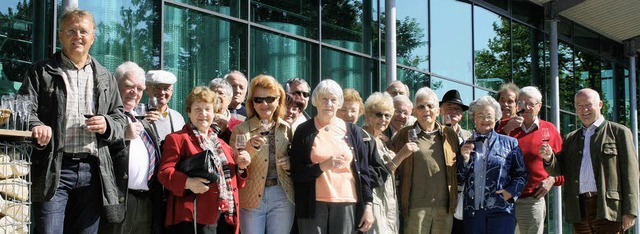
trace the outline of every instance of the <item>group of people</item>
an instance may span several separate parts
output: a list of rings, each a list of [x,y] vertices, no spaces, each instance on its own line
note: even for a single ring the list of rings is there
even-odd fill
[[[170,72],[159,70],[146,72],[133,62],[125,62],[116,69],[113,76],[88,53],[95,37],[95,22],[89,12],[73,8],[62,15],[58,34],[63,49],[46,60],[35,63],[29,68],[19,93],[34,97],[30,125],[36,146],[32,156],[32,193],[35,233],[357,233],[543,233],[546,214],[545,196],[553,186],[564,185],[565,217],[577,233],[619,233],[634,225],[638,207],[638,164],[630,130],[622,125],[605,120],[601,113],[602,103],[597,92],[591,89],[580,90],[575,97],[576,112],[583,126],[567,135],[564,141],[554,125],[537,117],[543,105],[541,91],[531,86],[520,89],[513,84],[503,84],[496,99],[485,95],[465,106],[457,90],[450,90],[441,99],[428,87],[419,88],[411,102],[409,88],[400,81],[393,81],[384,92],[374,92],[364,100],[356,90],[342,87],[330,78],[319,82],[313,90],[304,79],[294,78],[281,85],[273,76],[259,75],[249,80],[240,72],[234,71],[203,86],[194,87],[186,98],[187,121],[176,111],[168,108],[177,78]],[[181,162],[204,151],[209,152],[213,162],[210,178],[190,176],[179,166]],[[157,108],[148,108],[142,112],[138,107],[145,91],[150,99],[157,99]],[[468,131],[460,125],[466,110],[475,127]],[[310,100],[317,114],[312,117],[305,113]],[[364,124],[357,126],[362,115]]]

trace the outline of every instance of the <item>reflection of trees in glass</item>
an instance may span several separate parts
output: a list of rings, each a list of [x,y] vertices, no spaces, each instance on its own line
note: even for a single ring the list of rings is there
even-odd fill
[[[322,24],[323,28],[322,37],[327,39],[342,40],[360,42],[362,39],[362,28],[367,26],[362,24],[363,6],[362,1],[354,0],[331,0],[329,1],[322,1]]]
[[[23,0],[16,4],[15,8],[8,7],[7,14],[0,12],[0,58],[2,61],[2,69],[0,69],[9,80],[16,81],[22,81],[22,75],[31,63],[31,54],[32,22],[26,20],[32,18],[32,5],[27,0]]]
[[[510,37],[511,32],[510,21],[509,19],[501,17],[499,22],[494,22],[492,26],[496,36],[488,41],[487,45],[488,49],[483,49],[475,52],[475,69],[476,83],[480,86],[497,90],[502,83],[508,82],[509,77],[511,77],[511,56],[509,52],[511,50]],[[524,34],[523,32],[513,32],[514,41],[519,39],[515,36],[520,36]],[[529,35],[527,33],[526,37],[522,38],[522,44],[528,44]],[[530,45],[527,47],[523,46],[519,49],[526,50],[526,54],[530,54]],[[525,66],[522,70],[523,73],[528,73],[529,69]],[[528,57],[524,57],[525,62]],[[518,29],[522,31],[522,27]],[[524,76],[528,78],[529,76]]]
[[[318,15],[318,9],[317,4],[311,1],[303,1],[295,2],[276,0],[256,0],[251,1],[252,11],[251,17],[253,22],[275,22],[286,23],[303,27],[308,30],[301,31],[305,33],[296,33],[296,34],[312,38],[318,38],[318,21],[317,23]]]

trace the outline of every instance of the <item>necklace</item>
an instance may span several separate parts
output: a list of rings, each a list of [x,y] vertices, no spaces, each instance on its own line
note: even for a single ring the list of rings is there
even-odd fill
[[[329,131],[329,127],[328,126],[323,129],[328,132]]]

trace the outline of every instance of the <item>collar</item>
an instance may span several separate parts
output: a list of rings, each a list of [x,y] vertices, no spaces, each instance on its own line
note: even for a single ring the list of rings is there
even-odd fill
[[[525,133],[528,133],[539,127],[539,118],[537,117],[536,116],[533,122],[529,128],[525,128],[524,124],[523,123],[521,127],[522,129]]]
[[[252,132],[257,131],[261,126],[260,120],[258,116],[257,115],[252,117],[247,120],[249,123],[249,131]],[[281,118],[278,118],[276,122],[276,124],[275,128],[277,129],[279,126],[284,125],[289,126],[289,124]]]
[[[418,133],[423,132],[428,135],[431,135],[438,132],[441,133],[442,133],[442,129],[441,125],[437,122],[435,122],[434,130],[430,131],[427,131],[421,128],[420,124],[416,121],[413,127]]]
[[[589,129],[596,129],[601,126],[604,122],[604,118],[601,114],[599,118],[595,120],[593,124],[587,127],[584,126],[582,127],[583,131],[587,131]]]
[[[66,69],[71,69],[78,70],[82,69],[88,65],[92,64],[92,60],[91,56],[88,55],[88,57],[85,64],[81,67],[79,68],[75,66],[77,65],[73,63],[65,54],[61,52],[61,55],[62,63]]]

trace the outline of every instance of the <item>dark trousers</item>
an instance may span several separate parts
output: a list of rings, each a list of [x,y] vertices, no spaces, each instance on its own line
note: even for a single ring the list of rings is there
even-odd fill
[[[334,203],[322,202],[316,201],[316,212],[314,218],[307,219],[299,218],[298,221],[299,232],[304,234],[313,233],[323,234],[328,233],[339,233],[343,234],[352,233],[356,233],[355,212],[355,203]]]
[[[464,229],[464,224],[463,220],[460,220],[455,218],[453,219],[452,234],[465,234]]]
[[[622,222],[614,222],[604,219],[597,219],[597,196],[593,196],[589,197],[580,196],[582,222],[573,224],[574,233],[578,234],[603,233],[601,234],[616,233],[623,233],[622,228]]]
[[[494,212],[490,213],[485,210],[476,210],[474,213],[474,217],[465,216],[463,221],[464,223],[464,229],[467,234],[513,234],[515,230],[515,215],[504,212]]]
[[[153,205],[149,192],[143,193],[135,193],[129,192],[127,195],[127,207],[124,221],[121,223],[102,223],[100,226],[100,232],[103,233],[117,234],[118,233],[122,234],[133,233],[152,233],[152,227]]]
[[[49,233],[53,234],[68,233],[97,233],[100,221],[100,217],[102,206],[102,191],[99,172],[98,159],[94,157],[90,157],[82,160],[75,160],[64,158],[62,162],[60,176],[60,181],[55,193],[51,200],[44,202],[33,202],[33,208],[35,220],[34,225],[35,233]]]

